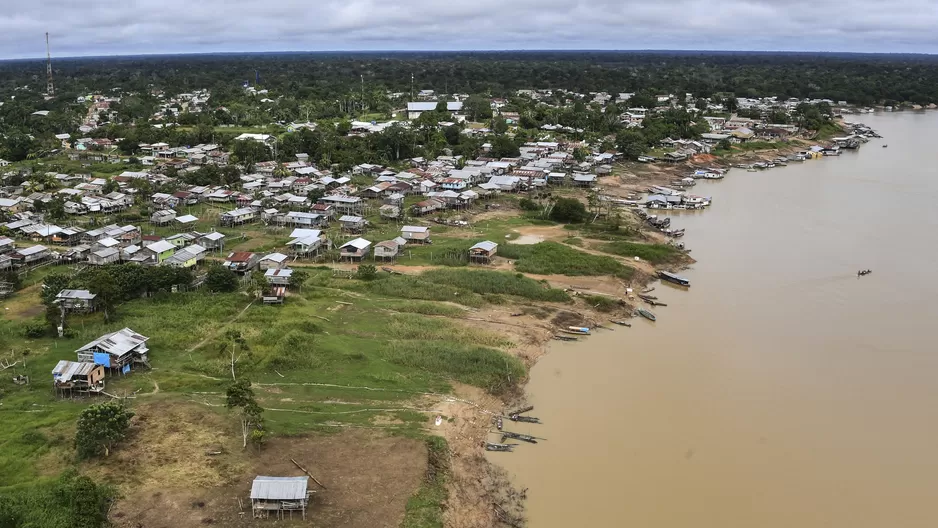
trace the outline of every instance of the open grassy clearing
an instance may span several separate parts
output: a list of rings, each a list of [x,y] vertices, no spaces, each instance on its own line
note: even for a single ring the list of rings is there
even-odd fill
[[[643,244],[624,241],[617,241],[600,245],[599,249],[604,252],[625,257],[638,257],[653,264],[664,264],[677,262],[684,258],[684,253],[672,246],[661,244]]]
[[[499,255],[509,259],[515,260],[515,267],[519,272],[546,275],[591,276],[609,275],[624,279],[630,279],[634,273],[634,269],[609,256],[595,255],[556,242],[543,242],[528,246],[505,244],[499,247]]]
[[[484,306],[514,298],[566,301],[566,295],[529,278],[506,272],[460,269],[433,270],[422,276],[386,276],[370,282],[333,278],[331,270],[312,268],[307,286],[288,297],[286,305],[275,307],[254,304],[246,294],[165,294],[125,303],[116,309],[116,320],[106,324],[100,314],[69,316],[67,338],[23,339],[23,327],[30,319],[0,321],[0,344],[20,357],[27,348],[27,367],[15,370],[33,378],[30,386],[14,386],[5,375],[0,382],[0,421],[0,445],[5,463],[0,465],[0,495],[35,500],[41,486],[48,485],[65,468],[73,466],[72,438],[77,414],[94,400],[57,400],[52,393],[48,374],[59,359],[74,359],[74,350],[97,336],[126,326],[150,337],[152,369],[108,379],[107,392],[131,397],[130,406],[190,404],[197,406],[214,418],[201,421],[234,425],[234,420],[224,408],[224,391],[231,378],[231,351],[235,350],[237,376],[251,378],[269,430],[277,439],[316,432],[334,433],[348,427],[376,429],[389,436],[420,437],[433,399],[426,394],[449,392],[451,380],[467,383],[498,393],[524,378],[525,368],[519,360],[503,352],[516,346],[502,335],[458,323],[469,306]],[[441,482],[426,482],[407,513],[412,526],[437,526]],[[155,479],[135,469],[104,474],[105,481],[121,486],[138,479]],[[415,292],[444,292],[414,302]]]

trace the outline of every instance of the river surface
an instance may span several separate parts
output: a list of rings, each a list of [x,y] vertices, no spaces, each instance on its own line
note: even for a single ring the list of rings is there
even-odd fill
[[[698,262],[684,274],[693,284],[687,292],[658,283],[654,294],[669,306],[656,308],[658,323],[634,319],[632,327],[596,332],[583,343],[556,343],[532,370],[527,395],[543,425],[505,423],[507,428],[547,438],[537,445],[520,445],[513,454],[490,453],[489,458],[509,470],[528,491],[528,517],[531,528],[622,527],[903,528],[938,527],[938,293],[938,112],[849,116],[886,136],[845,155],[754,173],[733,169],[723,181],[699,183],[691,192],[714,197],[707,211],[672,214],[672,228],[687,228],[685,242]],[[855,271],[867,268],[874,273],[858,279]]]

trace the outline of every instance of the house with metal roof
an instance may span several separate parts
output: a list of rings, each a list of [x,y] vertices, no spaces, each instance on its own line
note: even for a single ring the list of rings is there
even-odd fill
[[[370,251],[371,242],[361,238],[356,238],[340,246],[340,255],[342,259],[357,260],[362,260]]]
[[[10,256],[14,264],[23,265],[27,265],[32,263],[39,262],[51,256],[51,251],[43,245],[35,245],[33,246],[19,249],[11,254]]]
[[[57,394],[61,395],[70,394],[75,391],[79,392],[98,393],[103,391],[105,372],[103,366],[87,362],[74,362],[66,360],[60,360],[52,370],[53,386]]]
[[[285,514],[292,516],[293,512],[300,512],[304,521],[311,492],[307,490],[308,484],[308,477],[283,477],[257,476],[252,483],[251,496],[253,518],[268,518],[272,513],[282,520]]]
[[[58,305],[67,312],[84,312],[93,311],[96,295],[86,290],[63,289],[58,293],[53,301],[54,304]]]
[[[490,241],[483,241],[475,244],[469,250],[469,261],[471,262],[487,264],[493,259],[497,252],[498,243]]]
[[[361,232],[365,227],[366,223],[365,219],[359,216],[345,215],[339,218],[339,223],[342,230],[355,233]]]
[[[430,234],[430,228],[425,226],[408,226],[406,225],[401,228],[401,237],[409,242],[415,242],[428,244],[431,243]]]
[[[278,252],[274,252],[261,258],[259,262],[259,267],[261,271],[280,269],[287,265],[288,256]]]
[[[229,254],[223,264],[229,270],[238,274],[243,275],[252,271],[257,267],[261,256],[252,252],[234,252]]]
[[[137,364],[141,364],[149,366],[148,361],[149,350],[146,344],[149,338],[139,334],[128,328],[124,328],[118,331],[104,335],[76,350],[78,361],[100,365],[108,369],[116,369],[126,374]]]

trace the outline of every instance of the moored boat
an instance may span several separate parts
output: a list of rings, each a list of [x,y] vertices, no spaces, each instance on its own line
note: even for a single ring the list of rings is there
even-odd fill
[[[487,442],[485,444],[485,449],[488,451],[507,452],[511,452],[516,444],[493,443]]]
[[[618,325],[627,327],[631,327],[631,323],[619,320],[609,320],[613,323]]]
[[[651,312],[643,308],[639,308],[636,310],[639,315],[651,321],[656,321],[656,315]]]
[[[589,334],[590,330],[590,328],[585,327],[581,327],[569,326],[568,329],[569,331],[582,334]]]
[[[665,281],[671,282],[682,286],[689,287],[690,283],[689,280],[679,275],[666,271],[658,271],[657,273],[660,278]]]

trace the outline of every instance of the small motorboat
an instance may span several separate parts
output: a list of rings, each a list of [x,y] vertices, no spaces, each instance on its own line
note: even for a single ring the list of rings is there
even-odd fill
[[[613,323],[618,325],[627,327],[631,327],[631,323],[619,320],[609,320]]]
[[[651,312],[643,308],[639,308],[636,310],[639,315],[653,322],[656,321],[656,315]]]

